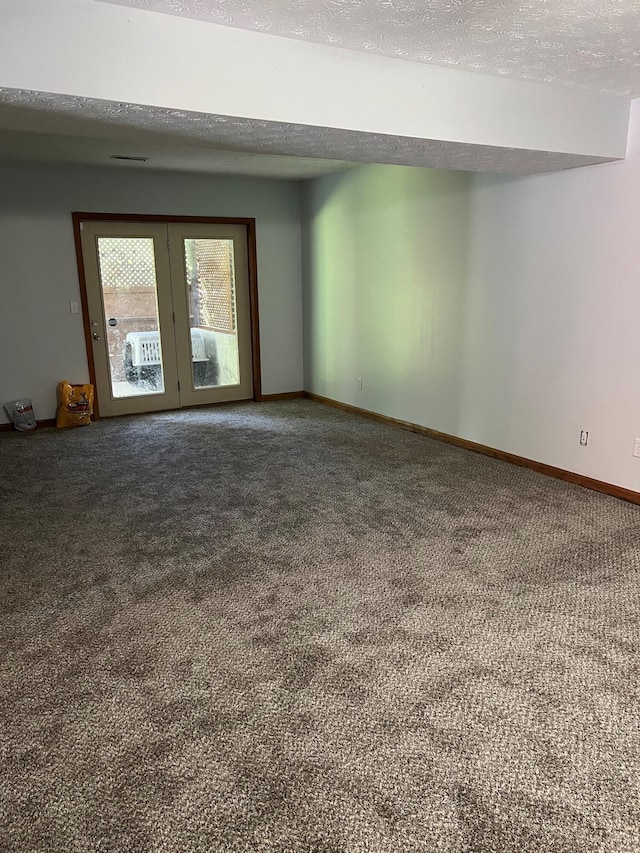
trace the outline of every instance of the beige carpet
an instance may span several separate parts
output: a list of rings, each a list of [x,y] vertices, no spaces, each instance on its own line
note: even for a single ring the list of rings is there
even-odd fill
[[[451,447],[304,401],[244,405],[106,421],[77,431],[0,435],[0,851],[80,853],[267,851],[322,853],[638,853],[640,849],[640,508]]]

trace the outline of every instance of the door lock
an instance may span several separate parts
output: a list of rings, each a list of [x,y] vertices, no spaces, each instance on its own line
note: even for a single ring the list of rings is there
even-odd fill
[[[101,335],[97,334],[99,333],[94,332],[92,336],[94,340],[99,340],[101,339]]]

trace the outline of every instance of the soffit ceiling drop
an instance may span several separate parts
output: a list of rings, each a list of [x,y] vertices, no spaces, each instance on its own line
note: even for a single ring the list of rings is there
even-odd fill
[[[192,18],[234,27],[426,63],[556,85],[573,86],[633,97],[640,96],[640,0],[532,0],[516,3],[499,0],[329,0],[291,0],[281,3],[263,0],[97,0],[103,2]]]
[[[33,158],[75,158],[87,163],[116,153],[150,157],[144,167],[238,172],[253,154],[272,158],[262,166],[274,176],[284,162],[273,155],[305,159],[299,177],[337,170],[354,163],[384,163],[514,174],[525,174],[602,162],[623,157],[629,100],[600,93],[546,86],[352,52],[255,32],[144,11],[140,2],[67,0],[54,8],[44,0],[17,0],[1,40],[0,62],[5,88],[0,91],[0,124],[8,157],[20,157],[23,144]],[[103,58],[95,57],[95,33],[104,32],[114,73],[106,72]],[[193,18],[196,1],[172,5],[174,10]],[[211,86],[207,80],[231,80],[236,72],[242,85]],[[84,74],[78,75],[74,46],[83,47]],[[24,140],[14,134],[31,132],[43,138]],[[380,1],[374,7],[413,9]],[[175,45],[180,45],[168,64],[163,57]],[[295,162],[288,163],[286,177],[295,177]],[[154,8],[160,0],[146,0],[146,10]],[[246,9],[248,0],[241,0],[233,8]],[[52,40],[49,33],[59,27],[59,38]],[[301,69],[297,79],[291,81],[291,70]],[[246,61],[251,49],[257,58],[253,63]],[[345,4],[336,0],[337,18]],[[65,137],[76,139],[65,149]],[[15,120],[20,109],[25,124]],[[190,62],[181,61],[191,48]],[[115,142],[105,150],[104,139]]]
[[[149,161],[133,167],[259,175],[295,179],[312,177],[339,171],[361,163],[369,163],[423,166],[427,162],[431,167],[512,174],[529,174],[604,162],[609,158],[522,149],[512,149],[354,131],[192,112],[40,92],[0,89],[0,158],[109,164],[115,167],[132,168],[131,164],[116,163],[109,160],[111,154],[128,154],[149,157]]]

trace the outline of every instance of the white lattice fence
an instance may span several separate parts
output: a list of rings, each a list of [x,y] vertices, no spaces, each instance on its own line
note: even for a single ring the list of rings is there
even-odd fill
[[[127,289],[143,287],[155,288],[156,276],[153,238],[125,238],[121,237],[111,238],[99,237],[99,255],[101,283],[104,288]]]
[[[236,327],[235,304],[235,284],[233,254],[233,244],[231,240],[198,239],[194,241],[197,266],[197,305],[200,323],[221,331],[235,332]]]

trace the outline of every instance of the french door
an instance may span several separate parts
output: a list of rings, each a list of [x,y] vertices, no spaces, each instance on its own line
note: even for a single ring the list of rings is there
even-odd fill
[[[249,277],[246,229],[244,225],[167,222],[126,222],[79,220],[88,318],[99,412],[103,416],[155,411],[225,401],[250,399],[253,395]]]

